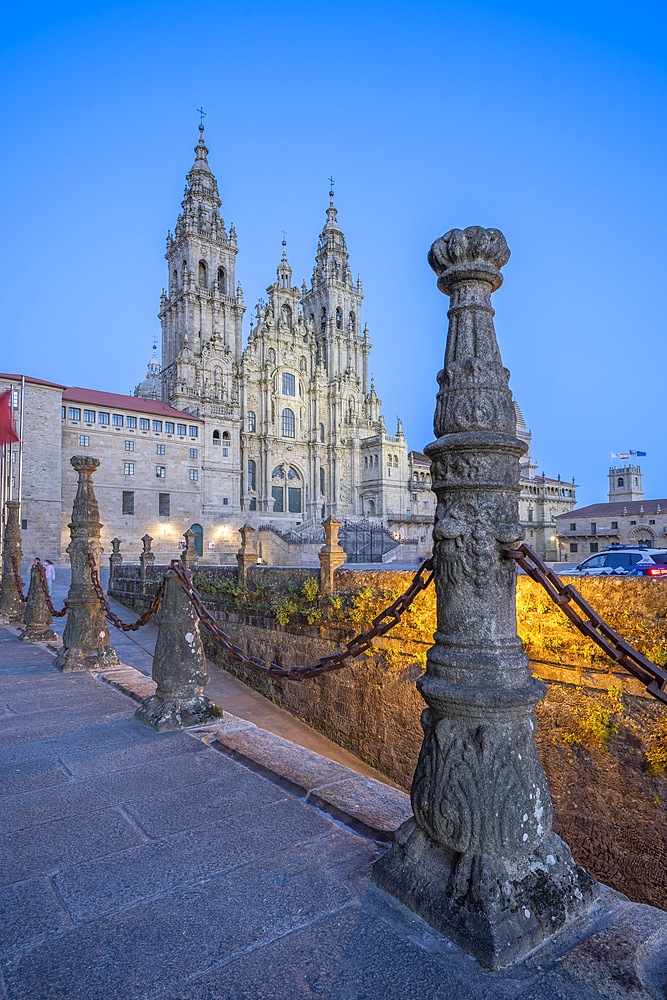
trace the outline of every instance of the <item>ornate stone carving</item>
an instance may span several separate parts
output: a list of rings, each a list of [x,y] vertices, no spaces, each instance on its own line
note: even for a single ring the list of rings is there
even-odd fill
[[[58,636],[51,627],[52,617],[42,585],[41,575],[42,569],[37,561],[30,569],[30,583],[27,598],[25,617],[25,628],[19,637],[22,641],[45,642],[52,642],[58,640]]]
[[[2,559],[2,581],[0,585],[0,621],[5,624],[23,624],[25,607],[15,579],[14,566],[18,567],[21,589],[24,583],[20,577],[20,569],[22,556],[20,516],[20,505],[18,501],[6,500],[7,518],[4,529]]]
[[[516,436],[516,417],[495,334],[490,296],[503,283],[500,268],[510,257],[502,232],[475,227],[451,231],[433,244],[428,260],[439,277],[437,286],[451,298],[445,365],[440,375],[434,427],[438,439],[424,450],[433,460],[433,487],[438,499],[433,536],[438,629],[418,686],[428,706],[422,716],[424,739],[412,787],[413,818],[398,831],[394,848],[375,865],[374,879],[491,968],[499,968],[525,955],[589,905],[597,893],[597,883],[574,863],[567,847],[551,830],[552,811],[548,789],[536,749],[533,709],[545,689],[532,675],[516,633],[515,566],[502,551],[522,538],[518,516],[519,460],[526,447]]]
[[[88,456],[74,456],[70,460],[79,477],[70,525],[71,540],[67,550],[70,556],[72,576],[67,601],[68,615],[63,637],[63,645],[54,662],[55,666],[62,671],[76,671],[90,669],[100,669],[115,665],[120,661],[109,643],[109,633],[105,615],[93,587],[88,559],[91,555],[99,571],[102,548],[100,539],[102,526],[92,480],[93,474],[100,464],[99,459]]]

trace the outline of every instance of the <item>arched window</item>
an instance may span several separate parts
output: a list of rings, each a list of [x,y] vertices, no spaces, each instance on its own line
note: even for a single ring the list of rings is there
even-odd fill
[[[324,425],[323,423],[319,423],[319,441],[324,444],[325,436],[325,432]]]
[[[319,473],[320,485],[320,494],[323,495],[325,494],[325,473],[324,468],[320,467]]]
[[[254,433],[256,432],[256,416],[255,411],[249,410],[247,414],[247,428],[249,432]]]
[[[291,438],[295,438],[295,416],[293,411],[286,407],[282,412],[281,419],[282,425],[281,432],[283,437]]]
[[[623,487],[624,485],[624,478],[622,477],[618,477],[617,482],[617,486],[619,487]]]
[[[195,553],[199,556],[203,556],[203,529],[201,525],[197,523],[191,525],[189,530],[194,533],[194,547]]]
[[[326,308],[322,307],[320,314],[320,326],[323,331],[326,328],[327,316]]]
[[[220,435],[220,430],[214,430],[212,435],[213,445],[216,446],[220,446],[221,442]]]
[[[342,310],[338,307],[335,314],[336,322],[336,329],[342,329]]]
[[[398,461],[398,456],[394,455],[393,462],[394,467],[398,467],[399,462]]]
[[[172,291],[177,291],[178,287],[178,270],[174,268],[172,276]]]
[[[247,464],[247,487],[248,491],[255,491],[256,487],[256,463],[254,460],[250,459]]]
[[[200,287],[207,287],[207,266],[204,260],[200,260],[198,268],[198,282]]]
[[[227,282],[226,273],[224,267],[220,266],[217,273],[217,284],[218,290],[220,294],[226,294],[227,290]]]
[[[356,319],[354,311],[350,311],[349,316],[349,328],[350,332],[354,334],[356,327]]]
[[[222,436],[223,443],[228,444],[229,444],[230,440],[230,435],[228,431],[223,431]]]
[[[637,487],[638,485],[638,478],[636,475],[634,478],[634,486]]]
[[[295,396],[295,376],[290,373],[282,373],[282,395]]]
[[[367,468],[368,466],[368,457],[366,456],[364,456],[364,468]]]

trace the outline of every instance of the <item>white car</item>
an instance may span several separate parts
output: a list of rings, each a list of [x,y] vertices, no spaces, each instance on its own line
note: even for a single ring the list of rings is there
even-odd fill
[[[567,575],[581,576],[594,575],[607,575],[616,576],[620,575],[645,576],[652,578],[667,578],[667,549],[658,549],[639,546],[611,546],[602,552],[592,555],[578,565],[575,569],[569,570]]]

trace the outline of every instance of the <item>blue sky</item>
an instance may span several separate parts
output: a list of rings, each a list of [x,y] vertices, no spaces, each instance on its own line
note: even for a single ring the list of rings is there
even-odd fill
[[[0,367],[68,383],[128,393],[142,377],[159,324],[156,315],[165,280],[164,239],[177,214],[197,135],[197,107],[204,104],[211,166],[218,177],[225,221],[236,225],[239,243],[237,267],[249,313],[275,275],[284,228],[295,280],[309,279],[327,202],[328,175],[336,178],[336,201],[355,273],[362,274],[375,380],[390,430],[399,414],[411,447],[421,449],[431,439],[436,377],[445,349],[447,299],[439,293],[425,257],[432,241],[450,228],[478,224],[503,229],[512,251],[503,288],[494,296],[497,332],[514,391],[533,434],[533,454],[547,474],[577,479],[581,504],[605,499],[610,450],[642,449],[646,496],[667,497],[664,435],[665,321],[664,317],[665,127],[667,9],[664,4],[470,2],[333,4],[117,3],[39,4],[5,11],[0,57],[3,230],[0,265],[3,329]]]

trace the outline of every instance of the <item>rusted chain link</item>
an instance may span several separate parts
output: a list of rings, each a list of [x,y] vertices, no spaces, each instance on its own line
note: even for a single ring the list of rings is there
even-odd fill
[[[135,631],[144,626],[159,609],[164,593],[164,579],[161,583],[154,597],[146,611],[133,623],[125,623],[111,610],[106,596],[100,582],[98,573],[93,555],[89,553],[87,557],[87,561],[90,571],[92,584],[99,602],[105,612],[106,619],[119,629],[125,632]]]
[[[21,576],[20,575],[20,568],[15,557],[12,557],[11,563],[15,585],[24,604],[27,604],[27,598],[23,593]]]
[[[62,617],[66,615],[68,610],[66,604],[61,611],[57,611],[52,602],[48,586],[46,579],[45,568],[43,564],[39,563],[37,568],[39,573],[40,583],[46,602],[50,612],[53,617]]]
[[[580,632],[591,639],[613,660],[640,680],[646,687],[646,692],[667,705],[667,672],[650,661],[630,645],[616,632],[605,623],[572,585],[566,585],[554,571],[548,567],[530,547],[524,544],[517,549],[505,550],[506,557],[513,559],[533,580],[541,585],[554,602]],[[584,613],[582,617],[572,605]]]
[[[322,657],[313,664],[287,668],[256,657],[246,655],[219,626],[204,604],[201,595],[193,583],[185,567],[177,560],[172,560],[171,567],[178,577],[200,621],[216,644],[222,648],[235,663],[267,676],[296,681],[313,678],[323,673],[340,669],[346,666],[348,661],[358,656],[370,647],[374,639],[384,635],[400,621],[403,614],[412,603],[419,592],[427,588],[433,580],[433,562],[431,558],[422,564],[404,594],[374,619],[370,630],[357,636],[345,643],[345,649],[339,653]]]

